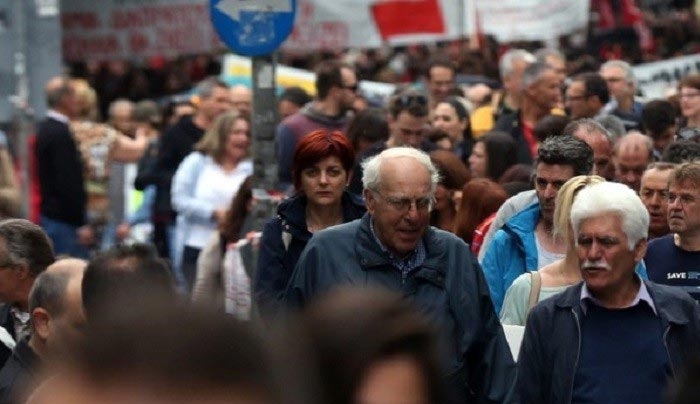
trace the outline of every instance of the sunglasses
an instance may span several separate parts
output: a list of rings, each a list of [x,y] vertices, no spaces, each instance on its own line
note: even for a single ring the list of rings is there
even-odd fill
[[[407,108],[416,105],[422,107],[426,107],[428,104],[428,100],[424,95],[420,94],[405,94],[397,97],[395,102],[397,107],[402,108]]]

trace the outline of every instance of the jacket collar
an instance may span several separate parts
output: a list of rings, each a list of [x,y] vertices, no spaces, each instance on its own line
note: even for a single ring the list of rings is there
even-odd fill
[[[306,213],[307,197],[302,194],[298,194],[283,201],[279,206],[277,211],[278,217],[282,223],[283,230],[291,233],[296,236],[305,235],[309,238],[311,235],[306,228]],[[360,197],[347,191],[342,194],[341,204],[343,215],[343,222],[346,223],[362,216],[366,210]]]
[[[671,293],[666,289],[649,281],[643,280],[653,301],[659,316],[664,320],[672,324],[683,325],[688,323],[688,316],[684,314],[682,309],[678,302],[678,296]],[[565,309],[580,308],[580,302],[581,290],[583,286],[583,281],[566,289],[560,294],[555,297],[554,303],[557,307]]]
[[[357,233],[355,245],[356,253],[360,260],[360,265],[365,271],[376,267],[391,265],[391,259],[388,253],[383,251],[381,247],[373,237],[370,226],[371,215],[366,212],[360,221],[359,229]],[[437,235],[438,230],[429,225],[422,239],[426,250],[426,258],[421,267],[428,269],[435,269],[442,273],[443,257],[445,253],[444,242]]]
[[[506,222],[505,226],[515,232],[520,234],[533,233],[537,224],[541,212],[539,202],[535,202],[516,214]]]

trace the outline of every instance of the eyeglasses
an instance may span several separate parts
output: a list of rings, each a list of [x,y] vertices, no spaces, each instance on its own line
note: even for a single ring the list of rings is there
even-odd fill
[[[354,94],[355,93],[358,91],[359,87],[360,86],[356,83],[352,85],[343,85],[342,88],[345,89],[351,90]]]
[[[428,100],[424,95],[420,94],[403,94],[405,95],[398,96],[395,100],[395,106],[398,108],[408,108],[415,105],[415,106],[426,107],[428,104]]]
[[[700,96],[700,92],[694,92],[690,93],[680,93],[679,96],[680,99],[688,98],[692,98]]]
[[[377,191],[372,191],[373,193],[381,198],[396,211],[404,213],[410,211],[411,207],[415,207],[416,211],[421,212],[429,210],[434,202],[434,198],[431,196],[427,196],[419,198],[405,198],[384,196]]]

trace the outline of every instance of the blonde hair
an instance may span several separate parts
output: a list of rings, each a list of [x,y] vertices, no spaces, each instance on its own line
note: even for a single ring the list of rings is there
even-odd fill
[[[97,104],[97,95],[95,91],[85,79],[71,79],[70,83],[75,93],[76,98],[80,105],[79,119],[93,122],[97,122],[99,119],[99,112]]]
[[[590,185],[607,181],[604,178],[596,175],[580,175],[572,178],[565,182],[559,190],[556,197],[554,214],[553,215],[553,231],[555,236],[559,236],[568,243],[573,244],[573,240],[570,240],[570,218],[571,208],[577,195],[580,190]]]
[[[244,120],[248,122],[247,118],[236,111],[232,110],[218,116],[214,122],[199,141],[195,144],[194,149],[202,153],[210,156],[216,161],[220,163],[225,150],[225,146],[228,136],[232,129],[235,122],[240,119]]]

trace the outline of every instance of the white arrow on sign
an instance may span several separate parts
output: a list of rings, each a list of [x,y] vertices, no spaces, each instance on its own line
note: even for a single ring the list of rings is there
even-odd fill
[[[222,0],[217,4],[216,8],[236,21],[240,21],[240,11],[247,11],[274,12],[292,12],[291,0]]]

